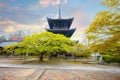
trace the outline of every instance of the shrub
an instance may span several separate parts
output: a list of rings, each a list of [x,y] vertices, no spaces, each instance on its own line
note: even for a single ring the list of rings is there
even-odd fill
[[[107,55],[103,55],[103,60],[108,63],[113,62],[120,63],[120,58],[119,57]]]
[[[110,63],[112,61],[112,57],[108,55],[103,55],[103,60],[108,63]]]
[[[120,63],[120,57],[112,57],[112,62],[115,62]]]

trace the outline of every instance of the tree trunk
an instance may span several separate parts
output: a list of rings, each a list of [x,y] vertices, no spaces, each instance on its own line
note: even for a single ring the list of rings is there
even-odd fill
[[[40,61],[43,61],[43,58],[44,54],[43,52],[40,56]]]

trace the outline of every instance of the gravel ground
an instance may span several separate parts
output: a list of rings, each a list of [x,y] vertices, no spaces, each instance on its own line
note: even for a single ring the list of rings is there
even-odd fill
[[[25,64],[19,64],[22,62],[19,62],[16,60],[1,59],[0,62],[0,80],[120,80],[120,67],[107,66],[103,65],[95,64],[85,65],[87,64],[71,65],[66,64],[60,65],[45,65],[39,64],[41,65]]]
[[[120,74],[114,74],[109,72],[103,71],[102,71],[96,70],[98,71],[92,70],[75,70],[69,69],[71,70],[67,69],[29,69],[13,68],[0,68],[0,80],[120,80]]]
[[[26,69],[12,68],[0,68],[0,80],[25,80],[26,77],[32,74],[35,70],[36,69]]]
[[[91,71],[77,70],[46,70],[43,75],[39,80],[120,80],[120,76],[110,73],[102,71]]]

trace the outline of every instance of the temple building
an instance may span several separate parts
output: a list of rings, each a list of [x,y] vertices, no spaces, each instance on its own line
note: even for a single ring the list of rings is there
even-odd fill
[[[48,18],[47,19],[49,25],[49,29],[47,29],[47,31],[57,34],[62,34],[66,36],[67,37],[71,37],[75,31],[76,29],[77,28],[71,29],[70,28],[72,23],[74,19],[74,18],[65,19],[61,18],[61,13],[60,4],[59,7],[59,18],[58,19],[54,19]]]

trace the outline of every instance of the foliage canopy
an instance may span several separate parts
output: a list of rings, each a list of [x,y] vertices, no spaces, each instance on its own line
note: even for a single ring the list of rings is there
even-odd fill
[[[93,21],[90,25],[88,29],[86,30],[86,34],[88,39],[90,43],[89,45],[90,49],[94,50],[93,51],[102,53],[113,56],[120,56],[120,14],[119,10],[120,6],[120,1],[118,0],[103,0],[102,3],[103,5],[108,7],[109,9],[106,11],[102,11],[97,13]],[[112,12],[111,10],[112,8]]]

